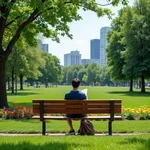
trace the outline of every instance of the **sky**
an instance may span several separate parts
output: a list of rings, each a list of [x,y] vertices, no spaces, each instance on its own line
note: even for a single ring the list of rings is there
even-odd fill
[[[81,57],[81,59],[90,59],[90,40],[93,39],[100,39],[100,30],[102,27],[109,26],[110,28],[112,20],[109,20],[106,16],[98,18],[96,14],[97,13],[95,13],[91,11],[86,11],[80,10],[79,12],[82,17],[82,20],[70,23],[69,25],[70,29],[70,33],[73,35],[73,39],[72,40],[65,36],[66,37],[60,37],[60,43],[55,42],[50,39],[43,39],[43,43],[49,44],[49,53],[58,57],[61,65],[64,65],[64,54],[70,53],[72,51],[76,50],[80,51]],[[118,10],[121,9],[122,5],[120,5],[116,7],[109,6],[109,7],[115,15],[114,14],[113,18],[117,16],[118,14]],[[134,0],[128,0],[130,1],[130,5],[132,5]]]

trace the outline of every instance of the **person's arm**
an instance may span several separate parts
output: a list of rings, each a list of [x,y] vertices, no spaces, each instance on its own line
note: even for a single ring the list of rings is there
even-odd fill
[[[65,93],[64,100],[67,100],[67,94],[66,95]],[[67,114],[64,114],[65,117]]]
[[[88,100],[87,94],[86,96],[84,93],[84,97],[83,100]]]

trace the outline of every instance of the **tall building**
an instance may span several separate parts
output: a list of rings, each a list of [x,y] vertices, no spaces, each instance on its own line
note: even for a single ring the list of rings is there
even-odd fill
[[[64,66],[71,66],[71,57],[70,53],[68,54],[64,54]]]
[[[107,61],[106,53],[106,49],[105,51],[107,44],[107,33],[110,29],[110,27],[104,27],[100,29],[100,42],[101,40],[100,45],[100,65],[102,66],[106,65]]]
[[[42,44],[42,50],[45,50],[43,51],[48,52],[49,48],[48,44]]]
[[[81,59],[81,64],[84,66],[88,64],[95,63],[98,65],[100,65],[100,59]]]
[[[79,64],[80,66],[81,62],[81,56],[80,52],[76,50],[77,51],[71,51],[70,53],[66,54],[64,54],[64,66],[71,66],[77,64]]]
[[[90,41],[90,59],[100,59],[100,39],[93,39],[91,40]]]
[[[41,40],[38,40],[38,47],[39,49],[44,51],[47,52],[49,51],[49,47],[48,44],[43,44]]]

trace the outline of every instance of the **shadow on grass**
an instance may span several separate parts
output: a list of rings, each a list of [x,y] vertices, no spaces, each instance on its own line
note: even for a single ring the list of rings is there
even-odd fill
[[[9,106],[10,108],[14,108],[16,106],[14,105],[21,106],[26,106],[30,108],[32,108],[32,100],[31,98],[31,103],[27,102],[20,102],[22,103],[18,102],[17,103],[9,102]]]
[[[17,94],[15,95],[15,93],[14,94],[11,93],[11,90],[7,90],[7,96],[29,96],[29,95],[36,95],[39,94],[38,91],[34,90],[30,88],[26,88],[26,89],[20,90],[19,89],[17,90]],[[15,92],[15,91],[14,91]]]
[[[4,122],[3,123],[16,122],[30,123],[36,123],[40,121],[40,120],[26,119],[5,119],[7,120],[4,119],[0,121]],[[49,120],[48,119],[48,121],[49,121]]]
[[[122,145],[124,144],[129,145],[129,144],[134,145],[135,144],[136,146],[139,142],[140,146],[139,147],[138,146],[136,150],[150,150],[150,138],[146,139],[142,139],[142,134],[140,138],[135,137],[129,138],[127,138],[122,142],[119,143]]]
[[[59,142],[52,141],[52,142],[45,140],[42,142],[43,141],[36,143],[37,142],[33,142],[37,144],[32,144],[31,142],[27,142],[23,141],[18,138],[17,138],[15,142],[12,142],[12,140],[9,144],[9,141],[0,144],[0,149],[3,150],[10,150],[8,149],[17,150],[60,150],[58,149],[63,150],[69,150],[73,148],[74,146],[74,149],[78,149],[79,148],[80,150],[81,146],[81,145],[73,143],[70,144],[70,143],[61,142],[57,141]],[[87,146],[88,148],[88,144],[82,144],[82,148],[85,149],[86,149]],[[25,138],[24,139],[25,141]]]
[[[133,97],[131,96],[135,97],[133,96],[138,97],[136,96],[141,97],[139,96],[144,97],[142,96],[146,97],[149,97],[150,96],[150,92],[143,93],[135,91],[134,92],[126,91],[111,91],[107,93],[112,94],[117,94],[129,96]]]
[[[34,95],[38,95],[40,93],[30,92],[18,91],[17,95],[11,93],[7,93],[7,96],[25,96]]]

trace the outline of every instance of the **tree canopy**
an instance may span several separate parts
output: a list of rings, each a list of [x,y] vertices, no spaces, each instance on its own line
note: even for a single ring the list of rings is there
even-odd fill
[[[59,37],[67,35],[68,37],[72,38],[72,36],[69,32],[69,28],[68,23],[82,19],[78,12],[79,9],[83,9],[85,11],[90,10],[96,13],[99,18],[104,15],[108,15],[109,18],[112,12],[107,8],[102,6],[110,5],[117,6],[121,1],[123,5],[127,4],[127,0],[106,0],[106,4],[97,4],[97,0],[25,0],[27,1],[21,0],[0,0],[0,73],[1,71],[0,78],[0,98],[1,96],[0,103],[0,108],[8,107],[6,92],[5,73],[5,64],[8,57],[11,53],[16,43],[20,36],[24,37],[29,45],[36,45],[36,36],[41,32],[46,38],[51,38],[59,43]]]
[[[113,68],[116,73],[112,74],[113,75],[118,78],[127,79],[133,80],[133,79],[137,80],[141,79],[141,92],[145,92],[145,79],[150,78],[150,19],[149,21],[150,13],[150,2],[146,0],[136,0],[134,5],[121,10],[123,12],[119,19],[121,23],[118,29],[113,26],[112,27],[111,36],[107,39],[109,39],[109,43],[107,49],[108,59],[108,63],[111,68]],[[119,26],[116,24],[117,18],[113,21],[115,26],[115,27]],[[120,55],[119,59],[117,57]],[[114,60],[115,56],[117,56],[116,59],[115,58]],[[118,71],[116,70],[115,69],[118,68]],[[116,76],[117,73],[119,76]],[[120,70],[119,67],[120,65]]]

